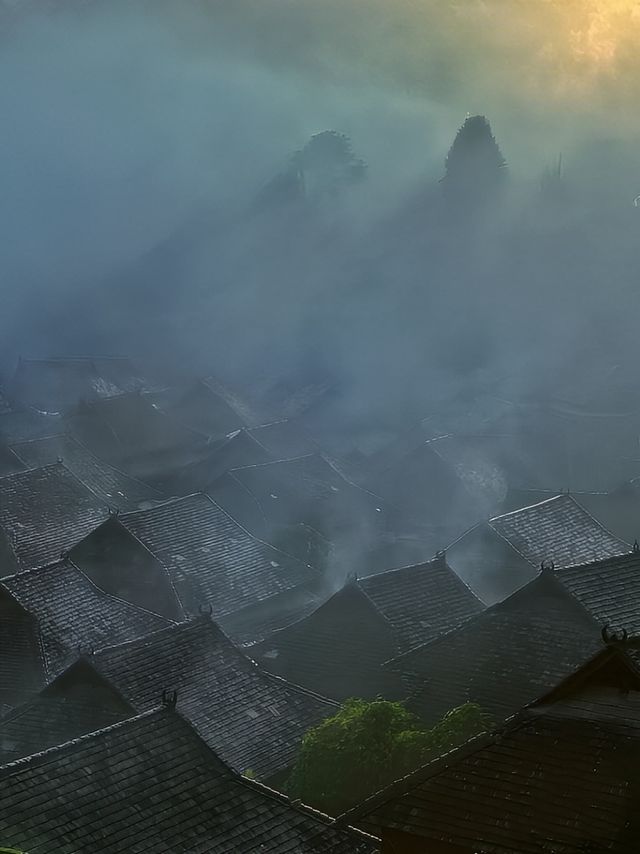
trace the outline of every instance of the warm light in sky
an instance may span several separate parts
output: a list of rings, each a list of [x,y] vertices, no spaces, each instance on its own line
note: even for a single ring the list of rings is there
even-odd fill
[[[567,3],[567,7],[574,7],[576,14],[575,26],[570,30],[570,47],[577,59],[584,59],[591,63],[599,70],[612,69],[620,57],[620,53],[632,39],[634,42],[640,29],[640,3],[636,0],[584,0],[580,4],[581,10],[575,8],[575,4]]]

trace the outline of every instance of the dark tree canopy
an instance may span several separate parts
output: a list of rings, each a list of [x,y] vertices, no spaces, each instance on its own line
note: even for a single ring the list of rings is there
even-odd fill
[[[366,164],[353,151],[350,139],[344,134],[329,130],[313,135],[303,148],[294,153],[290,158],[287,168],[273,179],[265,188],[260,197],[260,201],[269,205],[300,202],[304,200],[315,201],[334,198],[345,188],[362,180],[367,172]]]
[[[334,193],[343,186],[362,180],[366,171],[365,163],[354,154],[349,138],[345,135],[334,131],[325,131],[311,137],[308,143],[292,157],[292,166],[297,173],[302,174],[307,192]]]
[[[471,203],[488,199],[503,185],[507,173],[506,162],[492,132],[489,121],[483,116],[468,117],[458,132],[446,159],[446,171],[443,183],[447,196]]]
[[[287,786],[291,795],[332,815],[340,814],[409,772],[486,728],[486,717],[478,706],[468,703],[450,712],[430,730],[421,729],[418,721],[401,703],[378,700],[351,699],[344,704],[338,713],[307,733],[303,740],[298,759]]]

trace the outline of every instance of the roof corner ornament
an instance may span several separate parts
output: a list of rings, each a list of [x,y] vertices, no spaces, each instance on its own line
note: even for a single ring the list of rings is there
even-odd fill
[[[60,560],[63,561],[67,561],[69,558],[70,551],[64,549],[60,551]]]
[[[437,559],[444,560],[446,557],[446,551],[447,550],[443,549],[442,550],[438,550],[435,555],[436,560]]]
[[[543,560],[540,565],[540,569],[542,573],[548,572],[549,573],[553,573],[555,570],[555,564],[553,560],[549,561],[547,560]]]
[[[640,553],[640,544],[637,539],[635,539],[633,545],[632,549],[632,553]]]
[[[162,706],[168,710],[173,711],[176,709],[178,693],[177,690],[170,692],[164,690],[162,691],[161,700]]]
[[[619,636],[617,632],[610,631],[609,624],[605,624],[602,629],[601,634],[603,641],[606,645],[623,644],[628,640],[628,632],[624,628]]]
[[[212,605],[209,603],[205,604],[199,604],[199,612],[200,616],[210,618],[212,617],[212,610],[213,612]]]

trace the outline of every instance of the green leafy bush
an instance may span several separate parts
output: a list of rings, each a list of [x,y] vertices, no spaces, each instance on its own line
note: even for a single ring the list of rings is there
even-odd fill
[[[288,790],[291,795],[330,814],[336,815],[360,802],[373,793],[472,736],[486,729],[489,722],[479,706],[469,703],[451,711],[430,730],[421,729],[418,720],[401,703],[378,700],[351,699],[347,701],[336,715],[309,731],[303,739],[298,758],[288,782]]]

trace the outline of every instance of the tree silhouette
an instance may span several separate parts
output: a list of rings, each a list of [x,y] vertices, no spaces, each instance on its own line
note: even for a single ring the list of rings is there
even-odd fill
[[[459,203],[471,206],[494,199],[496,194],[504,184],[507,173],[506,162],[492,132],[489,121],[483,116],[479,115],[467,118],[459,130],[446,158],[446,172],[442,182],[446,196]]]
[[[349,137],[336,131],[328,130],[312,136],[303,148],[297,151],[290,157],[286,168],[269,182],[259,194],[257,200],[259,207],[270,209],[277,207],[295,206],[304,201],[317,202],[336,199],[345,188],[362,180],[366,174],[367,167],[363,160],[354,154]]]
[[[309,198],[318,198],[336,195],[345,187],[363,179],[366,172],[366,164],[354,154],[349,138],[345,135],[334,131],[325,131],[311,137],[308,143],[292,157],[291,167],[301,178],[305,195]]]

